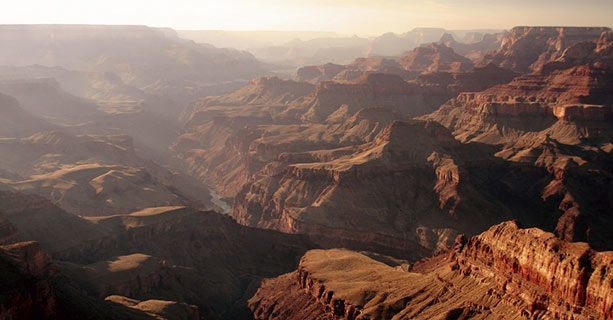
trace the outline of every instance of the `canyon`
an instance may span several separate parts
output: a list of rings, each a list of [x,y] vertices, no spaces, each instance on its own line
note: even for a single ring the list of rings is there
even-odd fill
[[[200,177],[221,195],[234,201],[233,217],[241,224],[309,235],[324,246],[339,242],[352,249],[379,250],[405,258],[418,258],[449,246],[454,233],[475,235],[504,220],[517,219],[523,224],[543,228],[569,241],[586,241],[603,250],[610,250],[610,206],[608,188],[611,176],[609,155],[611,83],[610,69],[606,66],[609,30],[586,42],[594,44],[579,65],[562,64],[581,42],[569,46],[558,60],[549,62],[541,72],[520,75],[490,63],[486,66],[463,70],[439,69],[442,55],[454,57],[453,50],[440,44],[413,50],[404,61],[437,61],[437,67],[418,67],[422,74],[408,82],[396,73],[386,73],[392,61],[363,59],[345,67],[328,65],[298,69],[298,80],[261,79],[229,95],[204,99],[194,105],[186,122],[187,130],[173,147],[182,155],[189,171]],[[363,73],[355,80],[338,79],[336,75],[349,70]],[[547,29],[541,36],[560,40],[561,35]],[[596,34],[589,28],[584,35],[587,40]],[[455,95],[436,110],[430,113],[433,107]],[[358,66],[369,66],[375,69],[358,71]],[[442,75],[452,75],[452,85]],[[432,48],[438,50],[434,59],[430,54]],[[508,44],[499,51],[515,49]]]
[[[325,36],[266,45],[253,38],[240,50],[199,43],[218,33],[137,26],[63,25],[2,25],[0,38],[12,43],[0,56],[0,319],[541,319],[613,319],[613,121],[613,32],[607,27],[515,27],[507,31],[466,31],[422,27],[403,34],[390,33],[370,38]],[[241,32],[228,32],[226,42]]]

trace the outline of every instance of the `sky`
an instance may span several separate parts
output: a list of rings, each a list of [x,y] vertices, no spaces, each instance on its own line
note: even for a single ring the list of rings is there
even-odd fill
[[[0,24],[133,24],[180,29],[233,30],[333,31],[344,34],[372,35],[388,32],[405,32],[415,27],[441,27],[449,29],[506,29],[518,25],[540,25],[613,26],[613,0],[419,0],[340,0],[334,1],[316,0],[96,0],[1,0],[3,4],[0,13]]]

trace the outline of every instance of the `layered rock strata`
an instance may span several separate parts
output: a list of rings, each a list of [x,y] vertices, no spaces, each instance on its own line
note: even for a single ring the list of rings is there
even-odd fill
[[[302,259],[297,271],[264,282],[249,303],[255,319],[436,319],[483,318],[512,319],[523,318],[546,319],[591,319],[611,317],[611,264],[613,257],[611,252],[596,252],[583,243],[569,243],[559,240],[552,234],[536,229],[519,229],[514,222],[504,222],[467,241],[459,239],[451,253],[417,262],[409,271],[387,265],[358,253],[344,250],[310,251]]]

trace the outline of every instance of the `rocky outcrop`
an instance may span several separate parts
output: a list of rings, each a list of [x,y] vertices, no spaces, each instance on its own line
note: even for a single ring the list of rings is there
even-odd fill
[[[537,73],[518,77],[506,84],[498,85],[480,92],[466,92],[447,102],[435,112],[422,118],[436,121],[450,129],[456,139],[465,142],[477,142],[492,145],[498,157],[514,162],[519,162],[546,169],[551,181],[540,191],[543,201],[553,204],[561,214],[554,219],[555,223],[547,229],[555,232],[558,236],[569,241],[585,241],[602,250],[610,249],[610,238],[604,230],[611,227],[610,220],[609,182],[612,176],[606,146],[610,142],[611,132],[613,74],[610,68],[600,67],[597,61],[589,64],[572,66],[564,69],[564,65],[552,65]]]
[[[332,65],[328,64],[320,66],[310,66],[299,68],[296,74],[296,79],[316,84],[325,81],[333,80],[338,82],[353,81],[361,77],[367,73],[380,73],[393,74],[401,77],[406,80],[414,79],[418,72],[406,70],[396,59],[377,57],[365,57],[355,59],[352,63],[345,65]],[[315,70],[319,70],[318,74]]]
[[[514,222],[504,222],[467,241],[460,236],[451,252],[417,262],[408,271],[376,261],[361,254],[344,250],[310,251],[303,257],[296,271],[264,282],[248,303],[256,319],[318,319],[322,318],[343,319],[446,319],[491,317],[496,318],[522,318],[591,319],[611,317],[611,252],[595,252],[583,243],[568,243],[555,238],[553,234],[536,229],[519,229]]]
[[[417,77],[416,82],[425,87],[436,87],[443,88],[451,94],[456,95],[465,92],[476,92],[484,90],[499,84],[504,84],[509,82],[515,78],[517,74],[511,71],[496,66],[491,64],[481,67],[476,67],[468,72],[435,72],[422,74]]]
[[[304,81],[312,83],[317,83],[322,81],[331,80],[340,72],[346,69],[346,67],[342,65],[328,63],[323,65],[317,66],[307,66],[299,68],[296,72],[296,80],[300,81]]]
[[[219,97],[209,98],[208,104],[234,104],[238,103],[256,105],[261,104],[278,105],[282,105],[307,95],[314,89],[314,85],[302,81],[283,80],[276,77],[262,77],[251,81],[248,85],[225,96]]]
[[[554,71],[550,74],[528,75],[516,78],[508,84],[500,85],[475,93],[463,93],[426,118],[436,120],[453,130],[455,137],[463,141],[479,141],[491,143],[504,143],[530,132],[547,132],[560,141],[571,144],[577,144],[584,139],[599,139],[607,136],[608,120],[611,116],[611,93],[613,75],[610,70],[594,68],[589,66],[577,66],[567,69]],[[561,125],[571,123],[579,123],[584,129],[578,131],[560,130],[556,123]]]
[[[49,255],[43,252],[39,244],[34,241],[27,241],[25,242],[18,242],[11,244],[2,246],[3,253],[9,256],[19,262],[21,268],[27,273],[35,277],[43,277],[51,273],[50,267],[51,263],[51,259]]]
[[[325,81],[318,84],[312,92],[304,96],[292,93],[295,87],[306,88],[311,85],[304,83],[296,83],[274,89],[275,94],[264,100],[253,100],[245,93],[254,91],[253,85],[242,90],[225,96],[206,99],[195,104],[189,117],[186,130],[179,138],[174,147],[183,159],[188,170],[211,186],[220,195],[230,198],[235,196],[245,183],[272,161],[276,161],[284,153],[303,153],[315,150],[333,149],[372,140],[390,121],[427,113],[451,96],[444,89],[420,87],[420,85],[408,83],[398,76],[389,74],[367,73],[356,80],[347,82]],[[296,96],[294,101],[288,102],[280,97]],[[371,110],[380,110],[380,116]]]
[[[510,69],[520,73],[528,73],[541,70],[546,63],[558,59],[564,52],[569,47],[583,41],[592,41],[597,39],[603,32],[610,31],[610,28],[600,27],[514,27],[501,39],[501,46],[499,50],[484,57],[481,64],[493,63],[501,67]]]
[[[444,44],[434,43],[429,45],[417,47],[412,51],[403,55],[400,60],[400,63],[406,70],[420,73],[443,72],[465,72],[471,70],[474,64],[467,58],[454,52],[454,50]]]
[[[606,318],[613,316],[613,302],[611,298],[611,283],[613,275],[613,252],[596,252],[585,243],[569,243],[556,238],[554,234],[537,229],[520,229],[515,222],[507,222],[493,227],[482,234],[469,240],[455,259],[462,273],[469,274],[474,270],[483,268],[491,270],[498,283],[508,295],[521,296],[530,304],[534,311],[545,310],[562,317],[567,313],[595,312]]]
[[[411,117],[430,112],[448,98],[449,94],[443,90],[437,90],[437,88],[423,88],[418,85],[406,82],[400,77],[396,75],[380,73],[367,73],[352,82],[341,82],[328,81],[320,83],[312,94],[302,103],[297,107],[305,111],[301,118],[307,121],[321,122],[325,120],[342,106],[346,105],[348,109],[346,112],[351,115],[363,108],[370,107],[384,107],[404,115]]]
[[[335,241],[360,251],[376,244],[379,250],[390,254],[413,258],[445,247],[444,239],[455,232],[477,233],[517,212],[535,212],[532,216],[528,214],[515,214],[519,218],[536,223],[543,223],[542,219],[549,219],[536,212],[548,205],[541,202],[540,195],[521,192],[509,186],[517,184],[515,170],[523,170],[542,187],[546,184],[544,172],[526,167],[508,167],[504,162],[487,155],[488,149],[477,145],[464,145],[455,140],[448,131],[435,123],[417,122],[394,122],[384,129],[374,141],[351,148],[339,149],[337,154],[311,151],[310,157],[285,157],[283,162],[258,175],[238,193],[232,215],[242,224],[274,229],[294,233],[304,233],[326,246]],[[520,197],[525,205],[523,209],[516,208],[517,202],[509,199]]]
[[[604,31],[598,39],[597,41],[582,41],[570,46],[564,51],[560,57],[553,61],[547,63],[543,66],[542,73],[550,73],[555,70],[565,69],[577,65],[588,65],[600,69],[613,69],[613,31]]]
[[[146,207],[168,205],[188,205],[189,201],[173,189],[164,185],[157,181],[147,172],[141,169],[121,166],[108,166],[92,164],[70,166],[46,175],[36,176],[24,181],[6,183],[5,185],[16,191],[42,195],[69,212],[86,216],[126,213]]]
[[[324,81],[334,80],[338,82],[348,82],[355,81],[360,78],[369,73],[384,73],[398,76],[406,80],[413,80],[421,74],[441,72],[457,73],[470,71],[473,67],[473,63],[467,58],[454,52],[454,50],[442,43],[430,43],[416,48],[396,58],[368,57],[355,59],[352,63],[345,65],[328,64],[319,66],[310,66],[299,68],[296,74],[296,79],[300,81],[305,81],[317,84]]]

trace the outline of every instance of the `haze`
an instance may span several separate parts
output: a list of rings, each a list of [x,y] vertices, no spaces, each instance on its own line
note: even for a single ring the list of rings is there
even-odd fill
[[[5,0],[0,13],[0,207],[0,320],[448,320],[613,319],[613,17],[613,0],[355,0]]]
[[[415,27],[428,27],[433,26],[454,29],[496,28],[503,29],[518,25],[592,25],[611,26],[613,22],[613,2],[604,0],[568,1],[532,1],[440,0],[403,1],[399,0],[368,1],[364,0],[348,1],[267,0],[261,1],[239,0],[216,1],[182,0],[130,0],[84,1],[64,0],[50,1],[24,0],[6,4],[0,14],[0,21],[7,24],[135,24],[182,29],[247,30],[305,30],[334,31],[347,34],[372,35],[388,32],[404,32]]]

